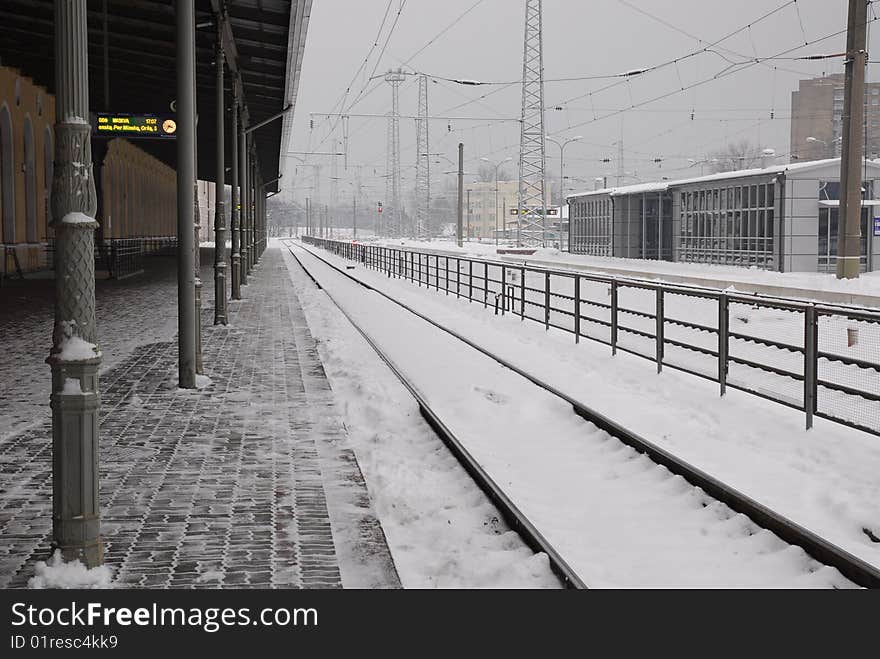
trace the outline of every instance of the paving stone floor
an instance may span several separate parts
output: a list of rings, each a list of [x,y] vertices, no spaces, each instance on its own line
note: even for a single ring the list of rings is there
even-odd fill
[[[157,342],[138,347],[102,375],[101,448],[102,532],[107,563],[113,566],[117,585],[124,587],[200,588],[215,587],[399,587],[399,580],[354,454],[349,448],[317,350],[277,247],[268,249],[255,270],[240,302],[231,302],[230,327],[214,327],[207,305],[203,315],[203,357],[210,384],[198,391],[178,390],[176,341]],[[0,587],[25,587],[36,562],[48,558],[51,527],[51,425],[44,421],[0,441]]]

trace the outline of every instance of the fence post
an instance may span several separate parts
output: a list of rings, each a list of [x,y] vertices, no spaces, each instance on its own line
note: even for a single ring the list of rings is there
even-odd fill
[[[655,332],[656,344],[656,355],[657,369],[658,375],[662,370],[662,366],[664,351],[664,289],[659,285],[656,290],[656,328]]]
[[[549,331],[550,319],[550,273],[546,271],[545,276],[545,330]]]
[[[611,285],[611,339],[612,355],[615,356],[617,352],[618,332],[618,281],[612,278]]]
[[[445,256],[445,290],[447,297],[449,294],[449,257]]]
[[[579,343],[581,318],[580,311],[580,276],[575,274],[574,281],[574,322],[575,340],[576,344]]]
[[[485,262],[483,262],[484,280],[483,290],[484,294],[484,308],[487,308],[488,288],[489,277],[488,268],[488,264]]]
[[[456,257],[456,297],[460,299],[460,287],[461,265],[460,258]]]
[[[521,269],[520,296],[520,311],[521,321],[524,321],[525,303],[525,284],[526,270],[524,266]]]
[[[468,294],[469,302],[472,301],[473,283],[473,260],[468,260],[469,268]]]
[[[805,357],[804,368],[804,407],[806,415],[806,428],[811,429],[813,425],[813,416],[817,409],[818,335],[818,325],[816,309],[814,305],[809,305],[805,311],[805,348],[804,353]]]
[[[502,297],[502,305],[503,309],[506,309],[506,293],[505,295],[506,287],[506,265],[502,265],[501,273],[501,277],[500,290]]]
[[[728,368],[729,340],[729,300],[726,293],[722,293],[719,297],[718,320],[718,379],[720,387],[720,395],[723,396],[726,392],[726,387]]]

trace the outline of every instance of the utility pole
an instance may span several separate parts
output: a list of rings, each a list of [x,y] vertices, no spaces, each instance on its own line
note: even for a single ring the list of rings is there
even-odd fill
[[[458,148],[458,160],[459,164],[458,175],[458,193],[457,216],[457,245],[462,248],[463,242],[463,198],[464,194],[463,190],[464,172],[464,147],[463,143],[459,143]]]
[[[624,168],[624,152],[623,137],[617,142],[618,150],[616,184],[619,188],[621,186],[625,175]],[[702,166],[701,168],[701,175],[702,173]]]
[[[357,240],[357,198],[354,194],[352,199],[353,205],[353,220],[352,218],[353,224],[353,240]]]
[[[867,0],[849,0],[845,76],[844,105],[842,120],[843,126],[840,185],[841,193],[839,210],[838,251],[836,275],[838,279],[859,277],[860,265],[861,175],[863,157],[864,103],[865,73],[867,62],[866,44]]]
[[[305,203],[306,211],[306,235],[312,236],[311,218],[310,203],[310,198],[306,197]]]

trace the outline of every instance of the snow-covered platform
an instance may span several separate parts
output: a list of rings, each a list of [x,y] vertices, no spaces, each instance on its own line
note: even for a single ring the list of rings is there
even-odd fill
[[[268,249],[243,291],[243,301],[230,303],[230,326],[212,327],[210,270],[203,271],[205,301],[202,319],[205,380],[198,391],[178,390],[173,261],[130,282],[101,284],[98,291],[99,329],[106,362],[102,372],[101,481],[102,527],[107,564],[113,568],[113,583],[123,587],[399,587],[399,579],[355,456],[349,447],[316,347],[278,249]],[[48,367],[43,363],[51,334],[51,298],[39,284],[3,292],[7,312],[15,301],[15,314],[0,313],[4,349],[0,358],[0,521],[0,587],[25,587],[37,561],[48,559],[51,528],[51,428],[48,403]]]

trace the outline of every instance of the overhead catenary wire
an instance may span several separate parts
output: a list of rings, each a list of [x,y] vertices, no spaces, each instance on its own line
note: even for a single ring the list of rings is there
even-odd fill
[[[759,62],[752,60],[736,65],[730,65],[722,69],[711,76],[701,79],[685,86],[628,106],[622,107],[610,112],[597,116],[592,119],[576,123],[560,131],[548,131],[549,134],[556,135],[606,119],[640,108],[701,86],[730,76],[757,65]],[[779,57],[787,55],[799,49],[825,41],[845,33],[845,28],[815,39],[805,44],[798,43],[796,46],[790,47],[776,53],[773,57]],[[512,148],[513,144],[507,144],[487,154],[493,155]],[[877,16],[868,20],[868,24],[877,21]],[[609,89],[611,85],[602,89]]]

